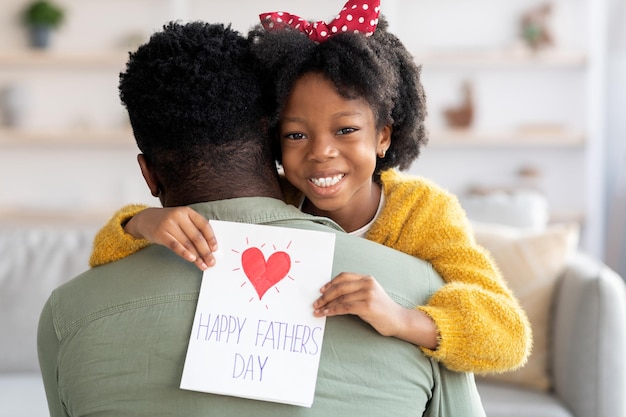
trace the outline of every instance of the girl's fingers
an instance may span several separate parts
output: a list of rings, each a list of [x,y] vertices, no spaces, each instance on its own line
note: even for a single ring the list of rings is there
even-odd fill
[[[204,270],[216,263],[213,252],[217,250],[217,241],[208,220],[194,210],[187,208],[181,208],[176,213],[172,221],[176,226],[172,235],[172,246],[169,248],[178,253],[182,253],[184,258],[195,263],[199,269]]]
[[[193,254],[202,263],[208,266],[212,266],[215,262],[215,260],[209,243],[203,234],[194,224],[190,221],[181,225],[180,241],[187,251]],[[211,237],[212,235],[212,228],[211,230]]]
[[[213,230],[211,226],[209,221],[198,213],[192,210],[192,216],[191,214],[190,219],[195,226],[202,237],[208,246],[208,250],[211,252],[214,252],[218,250],[218,244]]]
[[[359,315],[359,314],[363,307],[368,302],[364,295],[364,291],[358,291],[356,292],[344,294],[326,303],[321,305],[314,310],[314,314],[320,316],[324,315],[353,314]]]
[[[324,303],[348,293],[356,292],[360,287],[371,287],[374,281],[373,276],[343,272],[321,288],[320,291],[322,294],[315,303],[321,302]]]
[[[330,281],[323,286],[320,290],[321,293],[324,293],[330,289],[348,282],[358,281],[368,276],[360,274],[347,272],[342,272],[339,274]]]
[[[326,309],[338,303],[352,303],[365,300],[371,294],[373,278],[369,276],[356,274],[351,274],[351,277],[345,276],[340,279],[335,279],[328,285],[324,286],[322,294],[314,303],[313,307],[316,309]]]

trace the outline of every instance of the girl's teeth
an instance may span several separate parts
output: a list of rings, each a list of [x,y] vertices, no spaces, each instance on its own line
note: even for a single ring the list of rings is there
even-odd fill
[[[339,174],[331,177],[319,178],[311,178],[310,181],[315,185],[319,187],[328,187],[332,186],[336,184],[343,178],[343,174]]]

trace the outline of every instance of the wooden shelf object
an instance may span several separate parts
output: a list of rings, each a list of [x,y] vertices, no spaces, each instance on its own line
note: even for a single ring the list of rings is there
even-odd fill
[[[432,130],[428,133],[430,137],[429,146],[434,147],[494,147],[513,148],[536,147],[581,148],[585,143],[585,134],[581,132],[558,129],[519,129],[507,131],[494,131],[467,129],[446,129],[442,130]]]
[[[99,148],[108,147],[116,148],[123,147],[131,148],[136,146],[131,129],[104,129],[100,130],[90,129],[56,129],[36,130],[8,129],[4,128],[0,130],[0,147],[23,147],[27,146],[44,147],[48,146],[57,147],[95,147]]]
[[[524,50],[478,50],[476,51],[434,51],[414,54],[415,61],[419,64],[444,67],[451,66],[473,66],[477,67],[504,66],[582,67],[587,63],[586,53],[580,51],[559,51],[561,50],[536,52]],[[15,50],[15,51],[0,51],[0,66],[5,68],[16,67],[119,67],[124,65],[128,58],[128,52],[119,50],[104,51],[96,53],[85,51],[61,51]]]
[[[588,61],[585,53],[581,51],[559,51],[561,50],[535,52],[528,50],[478,50],[476,51],[437,51],[414,54],[414,58],[417,63],[426,67],[514,67],[518,66],[559,67],[584,67]]]
[[[32,50],[18,50],[14,51],[4,51],[0,52],[0,66],[5,69],[12,68],[78,68],[82,69],[89,68],[123,68],[128,58],[128,53],[123,51],[105,51],[96,53],[75,51],[61,52],[42,50],[44,51]]]
[[[96,229],[103,225],[117,209],[114,207],[110,208],[88,209],[81,210],[69,209],[65,210],[61,209],[44,209],[0,207],[0,225],[3,229],[12,228],[25,228],[60,227],[82,228],[87,227]]]

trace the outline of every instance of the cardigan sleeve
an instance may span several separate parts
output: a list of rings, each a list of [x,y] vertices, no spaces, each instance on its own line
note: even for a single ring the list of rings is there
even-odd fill
[[[144,248],[150,244],[149,240],[135,238],[131,235],[125,232],[123,226],[128,220],[141,211],[149,207],[146,205],[132,204],[123,207],[113,215],[109,221],[101,228],[94,238],[93,247],[89,262],[90,267],[94,267],[115,261],[128,256]],[[303,195],[281,175],[280,182],[287,203],[298,207],[298,206]]]
[[[141,211],[149,207],[145,205],[130,204],[117,211],[105,225],[99,230],[94,239],[92,252],[89,263],[91,268],[118,260],[128,256],[144,248],[150,244],[149,240],[135,238],[131,235],[125,232],[123,226],[128,220]]]
[[[532,342],[532,334],[528,318],[506,283],[490,254],[475,242],[471,228],[464,211],[454,196],[425,180],[404,179],[396,173],[382,176],[387,204],[368,234],[368,238],[430,262],[446,284],[433,294],[426,305],[416,307],[433,318],[439,333],[439,344],[436,350],[420,347],[423,352],[441,362],[450,369],[456,371],[482,373],[504,372],[521,367],[526,361],[530,353]]]

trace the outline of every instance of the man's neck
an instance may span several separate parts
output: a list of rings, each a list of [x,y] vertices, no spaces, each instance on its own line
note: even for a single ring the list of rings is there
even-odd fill
[[[197,203],[248,197],[264,197],[278,199],[284,202],[284,196],[278,181],[265,181],[261,182],[251,182],[244,186],[232,184],[227,184],[223,186],[211,186],[200,189],[190,189],[185,193],[165,193],[162,197],[162,203],[164,207],[182,206]]]

